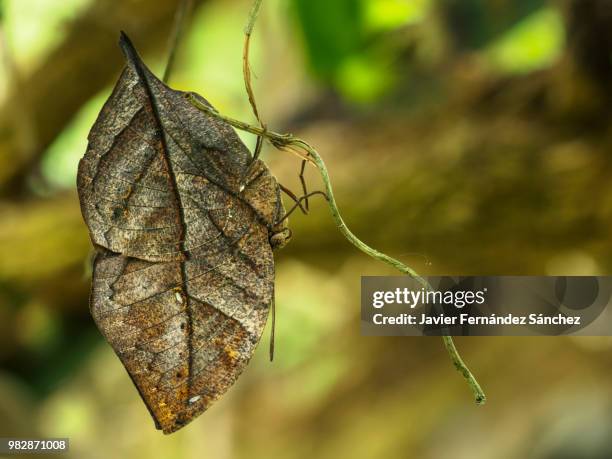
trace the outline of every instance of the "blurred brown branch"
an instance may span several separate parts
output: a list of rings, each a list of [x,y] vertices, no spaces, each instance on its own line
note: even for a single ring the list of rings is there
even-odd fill
[[[67,34],[62,43],[41,62],[37,70],[31,74],[25,76],[13,90],[4,106],[0,108],[0,194],[7,196],[23,194],[25,177],[33,170],[40,156],[84,103],[108,85],[121,69],[123,61],[117,47],[118,32],[125,29],[141,46],[145,52],[165,47],[179,0],[150,0],[145,2],[136,0],[118,2],[114,0],[96,0],[85,13],[68,25]],[[16,110],[27,112],[30,119],[27,127],[13,116]],[[19,141],[24,137],[23,128],[28,142]],[[202,4],[205,0],[197,0],[196,6]]]

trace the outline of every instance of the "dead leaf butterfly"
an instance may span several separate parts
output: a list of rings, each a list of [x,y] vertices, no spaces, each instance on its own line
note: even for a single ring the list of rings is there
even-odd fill
[[[231,126],[196,109],[188,100],[188,93],[172,90],[152,74],[142,61],[124,33],[119,41],[128,63],[89,134],[87,151],[79,164],[77,183],[82,213],[97,253],[94,262],[90,307],[95,322],[124,365],[158,426],[165,433],[175,432],[204,411],[234,383],[247,364],[261,336],[273,298],[274,286],[274,264],[272,249],[283,245],[290,239],[278,184],[262,160],[254,160]]]

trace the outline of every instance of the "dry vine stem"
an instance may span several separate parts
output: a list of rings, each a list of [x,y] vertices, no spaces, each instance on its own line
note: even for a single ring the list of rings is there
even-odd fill
[[[323,181],[328,199],[327,201],[333,218],[339,230],[350,243],[369,256],[390,265],[399,271],[410,276],[426,289],[431,289],[429,283],[409,267],[397,260],[385,254],[374,249],[363,242],[352,233],[342,218],[334,197],[331,183],[326,166],[317,151],[306,142],[290,134],[280,134],[230,118],[203,104],[194,97],[190,96],[191,103],[197,108],[212,116],[224,121],[238,129],[266,138],[277,148],[281,150],[289,149],[302,158],[307,160],[317,168]],[[443,338],[445,346],[456,369],[462,373],[473,391],[476,403],[481,404],[485,403],[486,397],[477,381],[458,353],[451,336],[445,335]],[[296,147],[302,151],[300,152],[290,148]]]
[[[263,0],[255,0],[245,30],[245,42],[243,60],[243,69],[246,89],[253,112],[260,126],[255,126],[226,116],[204,104],[190,94],[189,101],[197,108],[209,115],[224,121],[236,128],[267,139],[279,150],[290,151],[315,166],[318,170],[324,185],[327,196],[327,201],[333,219],[338,229],[348,241],[365,254],[389,265],[414,279],[427,290],[431,290],[429,283],[411,268],[399,261],[367,245],[352,233],[342,218],[335,199],[328,171],[323,160],[316,150],[306,142],[290,134],[281,134],[267,130],[261,121],[256,106],[254,95],[251,87],[248,57],[250,38],[261,4]],[[443,341],[449,355],[455,367],[464,377],[472,390],[477,404],[484,404],[486,397],[478,382],[460,356],[450,335],[442,335]]]

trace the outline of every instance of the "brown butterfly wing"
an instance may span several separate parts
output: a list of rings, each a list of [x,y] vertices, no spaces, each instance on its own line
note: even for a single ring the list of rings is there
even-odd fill
[[[156,422],[165,433],[176,431],[202,412],[231,386],[248,362],[260,338],[273,296],[274,264],[268,234],[284,213],[277,182],[260,160],[250,167],[251,155],[230,126],[195,109],[182,92],[171,90],[154,76],[144,65],[126,37],[122,36],[121,44],[129,63],[90,132],[88,150],[79,165],[78,188],[82,212],[98,251],[94,264],[93,282],[90,306],[97,325],[122,361]]]

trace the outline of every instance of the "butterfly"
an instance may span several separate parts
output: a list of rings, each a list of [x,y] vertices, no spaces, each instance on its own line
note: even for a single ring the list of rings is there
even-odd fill
[[[125,367],[159,429],[168,434],[192,421],[232,386],[249,361],[261,337],[274,295],[274,268],[273,249],[282,247],[290,238],[278,183],[262,160],[254,159],[230,125],[195,108],[188,98],[192,97],[210,107],[208,101],[194,94],[170,89],[145,66],[128,37],[122,33],[119,43],[128,63],[89,133],[87,151],[79,163],[77,185],[82,214],[95,249],[90,309],[96,324]]]

